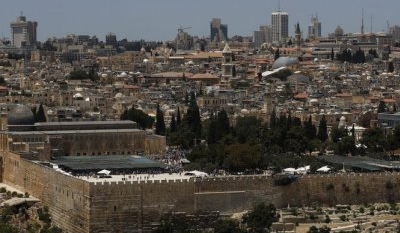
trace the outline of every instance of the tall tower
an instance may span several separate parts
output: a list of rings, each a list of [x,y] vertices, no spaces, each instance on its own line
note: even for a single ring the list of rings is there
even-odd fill
[[[10,23],[11,31],[12,43],[15,47],[20,48],[22,48],[28,46],[34,46],[37,41],[37,22],[30,21],[26,21],[26,17],[21,13],[21,14],[17,19],[15,22]]]
[[[318,15],[314,16],[316,17],[311,17],[311,22],[309,26],[308,27],[308,38],[311,39],[315,39],[321,37],[321,24],[318,19]]]
[[[109,32],[106,36],[106,45],[110,45],[115,46],[117,45],[117,38],[115,34],[111,32]]]
[[[300,47],[301,43],[301,33],[300,29],[299,22],[296,24],[295,35],[295,40],[296,40],[295,42],[297,47]]]
[[[233,53],[230,48],[228,43],[226,41],[225,46],[222,52],[223,57],[222,64],[222,79],[225,81],[229,81],[229,79],[233,77],[234,73],[233,72],[234,67],[233,60]]]
[[[221,24],[221,19],[217,18],[213,18],[211,22],[210,23],[210,33],[211,41],[217,42],[226,41],[228,38],[228,26],[225,24]]]
[[[287,12],[284,12],[278,11],[276,12],[272,12],[271,16],[272,36],[272,41],[275,43],[279,43],[286,39],[288,36],[288,23],[289,17]]]

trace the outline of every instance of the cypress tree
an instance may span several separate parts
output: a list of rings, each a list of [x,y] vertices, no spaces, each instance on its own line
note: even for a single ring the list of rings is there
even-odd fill
[[[217,126],[216,124],[217,129],[216,138],[217,140],[221,139],[224,135],[228,134],[230,130],[230,126],[229,119],[225,110],[223,110],[219,112],[217,118]]]
[[[41,103],[40,105],[36,115],[36,121],[39,122],[46,122],[46,118],[43,106]]]
[[[380,101],[378,107],[377,112],[380,113],[387,111],[386,110],[386,103],[385,105],[384,101]]]
[[[172,115],[172,118],[170,124],[170,131],[171,133],[176,132],[177,127],[176,118],[175,120],[175,115]]]
[[[213,144],[217,142],[217,123],[213,112],[210,117],[210,122],[208,127],[207,136],[207,143],[209,144]]]
[[[324,142],[328,139],[327,128],[327,122],[325,116],[326,115],[323,115],[320,121],[319,125],[318,132],[317,136],[320,141]]]
[[[196,138],[200,138],[201,134],[201,124],[200,113],[199,108],[196,101],[195,93],[193,92],[191,92],[188,110],[187,109],[187,113],[185,116],[186,120],[184,121],[186,122]]]
[[[276,112],[275,108],[274,108],[271,114],[270,119],[270,123],[269,121],[270,125],[270,128],[273,128],[277,126],[277,119]]]
[[[286,126],[288,130],[289,129],[292,127],[292,121],[291,112],[289,111],[288,113]]]
[[[156,117],[156,126],[155,133],[159,135],[165,135],[165,125],[163,112],[161,110],[159,106],[159,104],[157,104]]]
[[[181,123],[181,116],[180,109],[178,106],[177,113],[176,120],[176,124],[178,127]]]
[[[278,47],[276,51],[275,50],[274,60],[277,60],[280,56],[280,52]]]
[[[315,138],[316,136],[315,128],[313,124],[312,123],[312,119],[311,115],[310,115],[307,122],[305,124],[305,132],[308,139],[311,140]]]

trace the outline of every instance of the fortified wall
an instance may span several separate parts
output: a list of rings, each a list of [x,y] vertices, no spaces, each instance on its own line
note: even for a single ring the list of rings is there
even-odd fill
[[[39,164],[22,158],[19,155],[9,152],[3,158],[3,178],[2,182],[15,188],[23,192],[26,192],[39,199],[44,205],[49,207],[49,211],[54,222],[60,227],[68,232],[76,232],[78,233],[89,232],[90,201],[88,196],[89,190],[89,183],[71,176],[63,174],[43,164]]]
[[[102,182],[90,183],[81,179],[64,174],[47,166],[23,159],[18,155],[9,152],[3,159],[3,182],[38,198],[49,208],[53,221],[67,232],[79,233],[100,232],[148,232],[159,219],[162,214],[168,212],[182,212],[193,213],[197,211],[218,211],[229,213],[243,211],[251,208],[252,204],[259,202],[273,203],[278,207],[311,205],[316,204],[320,205],[353,204],[375,202],[400,201],[400,175],[396,173],[318,175],[309,175],[301,176],[290,184],[283,186],[276,185],[277,177],[263,176],[219,177],[213,178],[186,180],[136,181]]]

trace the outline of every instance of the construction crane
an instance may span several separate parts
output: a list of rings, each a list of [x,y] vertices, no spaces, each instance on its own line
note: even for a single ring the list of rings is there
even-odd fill
[[[183,28],[181,25],[177,30],[179,34],[180,33],[184,31],[185,30],[193,28],[191,27],[187,27]]]

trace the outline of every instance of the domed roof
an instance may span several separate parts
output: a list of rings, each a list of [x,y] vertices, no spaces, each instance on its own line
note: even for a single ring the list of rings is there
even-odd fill
[[[24,105],[16,104],[14,105],[9,105],[8,108],[8,125],[33,125],[35,122],[35,118],[31,109]]]
[[[300,63],[299,62],[299,60],[297,58],[293,57],[280,57],[276,60],[275,60],[272,66],[272,69],[277,69],[281,67],[288,66],[296,64]]]

